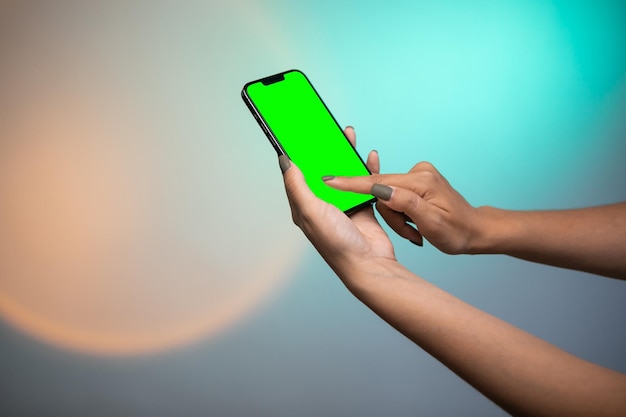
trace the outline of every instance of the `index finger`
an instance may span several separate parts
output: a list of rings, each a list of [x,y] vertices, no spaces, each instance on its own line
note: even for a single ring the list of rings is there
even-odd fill
[[[381,184],[392,185],[410,189],[410,181],[406,174],[379,174],[375,173],[368,176],[338,177],[330,176],[322,178],[326,184],[334,188],[345,191],[350,191],[363,194],[370,194],[372,186],[379,183]]]

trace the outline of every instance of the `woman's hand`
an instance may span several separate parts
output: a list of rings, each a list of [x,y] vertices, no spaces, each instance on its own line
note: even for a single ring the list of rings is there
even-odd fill
[[[626,202],[580,209],[541,211],[518,211],[504,210],[486,206],[474,209],[429,162],[420,162],[405,174],[376,174],[360,177],[331,177],[325,183],[337,189],[362,193],[370,193],[379,198],[377,209],[388,224],[400,235],[418,244],[422,243],[422,236],[443,252],[451,254],[478,253],[504,254],[534,262],[583,271],[615,278],[626,279],[626,258],[624,254],[626,239]]]
[[[479,210],[471,206],[430,163],[422,162],[416,165],[406,174],[377,174],[367,177],[335,177],[326,181],[327,185],[342,190],[373,194],[379,198],[377,209],[389,226],[401,236],[421,246],[423,242],[422,236],[443,252],[451,254],[470,253],[473,249],[473,243],[481,231]],[[417,226],[417,230],[409,224],[412,223]]]
[[[294,223],[300,228],[327,262],[344,281],[351,270],[366,268],[379,261],[390,262],[396,262],[393,247],[388,237],[375,218],[371,207],[364,208],[348,216],[334,206],[325,202],[314,195],[307,185],[299,168],[283,155],[279,159]],[[367,165],[371,172],[378,174],[380,165],[377,153],[372,150],[367,159]],[[349,127],[344,130],[346,135],[354,147],[356,139],[354,129]]]

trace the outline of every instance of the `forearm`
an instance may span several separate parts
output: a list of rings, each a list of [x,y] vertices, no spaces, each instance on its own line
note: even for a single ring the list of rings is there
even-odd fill
[[[626,202],[612,205],[582,209],[555,211],[512,211],[483,207],[477,209],[480,228],[476,231],[469,250],[470,253],[501,253],[536,262],[585,271],[615,278],[626,279]]]
[[[414,275],[396,263],[389,262],[355,270],[342,278],[349,289],[363,302],[382,318],[507,411],[515,415],[547,416],[552,415],[587,416],[622,415],[626,414],[626,377],[618,373],[581,360],[545,342],[467,304]]]

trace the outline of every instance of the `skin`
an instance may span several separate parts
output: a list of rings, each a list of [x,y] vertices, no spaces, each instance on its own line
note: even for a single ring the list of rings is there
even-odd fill
[[[416,165],[406,174],[377,174],[367,177],[336,177],[326,182],[330,187],[362,193],[370,193],[374,184],[382,184],[391,188],[391,199],[381,201],[377,208],[384,219],[398,234],[413,241],[422,242],[423,237],[443,252],[451,254],[505,254],[531,261],[584,271],[626,280],[626,203],[622,203],[581,209],[550,211],[513,211],[486,207],[473,208],[430,163],[422,162]],[[407,221],[417,226],[416,231]]]
[[[297,167],[281,155],[281,167],[294,223],[300,228],[350,291],[378,315],[512,415],[527,416],[626,416],[626,376],[580,359],[497,318],[473,307],[445,292],[404,268],[396,259],[391,242],[375,218],[371,206],[349,216],[313,195]],[[622,212],[618,225],[624,226],[624,205],[612,207],[600,212],[566,213],[567,220],[555,220],[554,213],[530,215],[514,212],[503,213],[491,208],[473,209],[431,165],[419,164],[406,175],[379,175],[379,156],[373,151],[368,155],[367,164],[373,175],[365,179],[330,178],[326,183],[337,188],[369,193],[374,183],[392,187],[390,199],[377,204],[378,210],[391,227],[402,236],[419,243],[424,237],[446,253],[497,253],[499,242],[505,242],[502,252],[540,261],[545,258],[538,246],[545,245],[550,263],[557,264],[576,252],[576,244],[566,244],[566,249],[557,248],[556,239],[541,227],[553,227],[558,230],[572,228],[573,219],[582,219],[615,234],[624,234],[604,226],[600,216]],[[603,267],[588,258],[581,269],[576,262],[570,265],[580,269],[610,270],[612,276],[623,276],[623,269]],[[355,144],[354,129],[346,128],[346,136]],[[564,230],[567,240],[577,232]],[[612,237],[609,242],[619,241],[619,237]],[[515,238],[532,241],[514,242]],[[406,221],[416,224],[418,231]],[[548,224],[561,222],[561,226]],[[585,237],[589,239],[588,228]]]

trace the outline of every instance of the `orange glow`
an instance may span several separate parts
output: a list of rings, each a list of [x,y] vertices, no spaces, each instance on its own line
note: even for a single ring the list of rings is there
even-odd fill
[[[146,13],[147,9],[104,3],[96,7],[39,7],[17,2],[5,11],[2,40],[0,135],[0,317],[37,339],[65,348],[99,354],[137,354],[175,347],[216,333],[251,311],[278,288],[301,255],[303,239],[291,223],[285,198],[273,204],[254,204],[249,199],[282,192],[277,167],[255,159],[255,152],[240,152],[257,139],[259,148],[268,149],[263,137],[249,121],[256,138],[231,128],[238,123],[239,112],[249,118],[238,96],[239,82],[224,81],[224,68],[211,63],[227,61],[232,69],[246,67],[232,61],[232,49],[221,40],[232,35],[232,45],[248,45],[252,37],[265,47],[244,58],[253,61],[290,49],[281,44],[284,40],[263,17],[263,9],[253,2],[231,4],[202,6],[195,12],[175,7],[172,14]],[[191,20],[201,31],[189,30]],[[233,20],[241,26],[233,32]]]
[[[260,228],[271,232],[249,237],[249,228],[238,213],[248,203],[234,199],[230,208],[211,201],[206,213],[198,218],[204,222],[196,232],[207,245],[194,241],[185,214],[203,200],[180,191],[181,185],[176,183],[177,163],[157,144],[136,139],[151,137],[150,127],[117,120],[115,124],[103,123],[107,116],[76,92],[67,91],[36,97],[2,127],[2,136],[10,139],[0,144],[0,314],[12,324],[37,338],[62,347],[100,354],[134,354],[160,350],[190,342],[219,331],[252,309],[278,287],[302,249],[294,240],[295,230],[283,212],[270,207],[257,208],[258,215],[270,223]],[[247,178],[232,176],[232,186],[244,183]],[[207,188],[211,185],[202,177],[198,183]],[[284,229],[276,229],[272,224],[284,224]],[[271,256],[280,246],[280,257]]]

